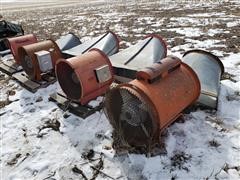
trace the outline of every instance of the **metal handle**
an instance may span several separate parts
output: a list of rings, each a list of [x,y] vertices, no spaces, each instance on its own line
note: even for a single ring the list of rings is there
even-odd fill
[[[169,74],[176,70],[177,69],[181,66],[181,60],[173,56],[168,56],[168,57],[164,59],[157,63],[154,63],[151,67],[147,67],[142,70],[138,72],[136,76],[138,80],[142,80],[147,82],[151,84],[165,77]]]

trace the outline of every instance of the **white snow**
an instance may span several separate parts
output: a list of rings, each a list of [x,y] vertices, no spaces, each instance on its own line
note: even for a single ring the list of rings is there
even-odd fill
[[[174,32],[178,33],[182,35],[186,35],[184,36],[190,37],[199,36],[203,34],[201,30],[199,29],[201,28],[186,27],[182,28],[171,28],[167,30],[172,31],[176,31]]]
[[[206,13],[192,14],[187,16],[192,17],[205,17],[218,16],[223,16],[226,14],[224,13],[219,13],[213,12],[211,13]]]
[[[240,21],[235,21],[233,22],[229,22],[227,23],[227,27],[232,28],[230,27],[239,26],[240,25]]]
[[[208,34],[210,36],[214,36],[215,34],[219,34],[224,32],[224,30],[220,29],[209,29],[208,31],[204,32],[202,28],[185,27],[177,28],[172,28],[171,29],[171,25],[167,25],[170,26],[170,28],[165,30],[172,31],[174,31],[179,34],[184,35],[188,37],[198,37],[204,34]]]

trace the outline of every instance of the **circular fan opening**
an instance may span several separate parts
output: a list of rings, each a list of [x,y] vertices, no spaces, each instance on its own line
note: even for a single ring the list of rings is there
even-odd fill
[[[62,61],[58,63],[56,69],[56,75],[59,83],[62,89],[69,99],[78,100],[81,98],[82,91],[81,84],[79,80],[77,75],[72,67],[67,63],[63,61]]]
[[[22,49],[19,49],[19,55],[21,63],[22,66],[27,75],[29,75],[30,78],[33,78],[34,74],[34,69],[33,62],[32,58],[28,55],[24,48],[20,48]]]
[[[136,147],[146,147],[152,139],[156,132],[156,124],[153,118],[153,109],[149,105],[144,99],[143,96],[132,89],[128,88],[116,88],[109,92],[109,93],[106,97],[105,103],[106,105],[106,112],[113,127],[124,140],[128,145]]]

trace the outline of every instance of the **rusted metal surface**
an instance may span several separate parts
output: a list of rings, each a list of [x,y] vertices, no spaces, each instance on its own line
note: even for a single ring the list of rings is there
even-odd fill
[[[65,51],[63,51],[63,55],[66,57],[73,57],[78,56],[85,53],[94,48],[96,48],[102,51],[107,55],[109,56],[115,54],[119,49],[119,41],[120,41],[117,35],[113,32],[109,31],[104,34],[87,41],[77,46]]]
[[[155,143],[159,142],[159,136],[164,129],[180,116],[182,111],[197,100],[200,94],[200,82],[195,72],[187,65],[177,58],[172,56],[168,56],[159,63],[156,63],[138,72],[136,76],[136,79],[126,84],[119,85],[108,92],[105,99],[105,111],[110,121],[116,132],[128,146],[135,147],[143,147],[147,148]]]
[[[27,34],[29,35],[19,36],[20,37],[7,38],[7,42],[9,49],[10,49],[13,56],[17,64],[21,64],[21,60],[19,56],[18,49],[22,46],[28,45],[30,44],[37,43],[37,39],[35,35],[31,34]]]
[[[195,71],[198,76],[200,80],[201,86],[201,94],[198,100],[199,103],[205,106],[212,108],[217,108],[217,103],[219,91],[220,82],[221,76],[224,72],[224,67],[222,63],[218,57],[214,55],[209,52],[201,50],[190,50],[192,51],[187,51],[183,56],[183,62],[187,64]]]
[[[139,41],[139,42],[132,46],[119,52],[119,53],[110,56],[110,60],[114,68],[115,74],[118,76],[134,79],[136,76],[136,72],[143,68],[147,66],[151,66],[152,64],[157,62],[166,57],[167,53],[167,47],[166,43],[163,39],[163,38],[158,35],[154,34],[145,37],[145,39]]]
[[[62,59],[57,62],[56,67],[56,75],[60,85],[63,91],[67,96],[69,98],[76,101],[82,103],[80,104],[85,104],[91,100],[96,98],[97,96],[101,95],[106,92],[110,85],[113,81],[113,71],[112,66],[107,56],[101,51],[97,49],[92,49],[92,50],[80,56],[75,57],[67,59]]]
[[[40,42],[33,44],[24,46],[19,48],[19,56],[22,63],[23,70],[26,72],[30,79],[35,80],[41,80],[42,74],[47,72],[42,72],[39,65],[39,60],[36,53],[41,51],[45,51],[49,52],[50,56],[50,59],[52,63],[53,70],[55,66],[57,60],[61,58],[62,56],[61,52],[59,48],[55,42],[51,40],[47,40],[45,41]]]

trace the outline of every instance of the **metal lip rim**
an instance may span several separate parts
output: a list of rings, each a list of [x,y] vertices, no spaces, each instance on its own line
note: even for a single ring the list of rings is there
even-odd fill
[[[113,35],[116,40],[117,44],[117,49],[118,49],[116,53],[115,54],[118,52],[119,52],[121,39],[120,38],[116,33],[110,30],[109,30],[105,33],[108,34],[109,33]]]
[[[58,59],[55,65],[55,74],[58,82],[62,90],[66,95],[69,98],[74,101],[80,101],[83,97],[83,91],[81,79],[78,74],[76,70],[68,60],[68,59],[61,58],[59,59]],[[64,63],[70,67],[77,76],[79,81],[81,90],[81,94],[79,99],[73,98],[68,96],[68,93],[65,92],[65,88],[64,90],[61,85],[57,74],[58,74],[57,71],[58,71],[57,68],[58,64],[61,64],[59,63]]]
[[[33,57],[32,54],[28,54],[28,52],[25,48],[25,46],[22,46],[18,48],[18,53],[21,64],[22,67],[24,72],[28,75],[30,79],[34,79],[35,74],[35,70],[36,71],[34,66],[36,65],[32,62],[33,64],[33,68],[32,68],[30,73],[30,70],[29,72],[30,68],[29,69],[25,66],[25,62],[23,62],[23,59],[25,55],[30,56],[31,60],[32,61],[33,61]],[[27,44],[26,46],[28,46]]]
[[[167,43],[163,38],[163,37],[157,34],[153,34],[155,33],[151,34],[150,34],[146,36],[145,37],[144,39],[151,37],[159,39],[162,44],[163,44],[164,50],[164,58],[167,57]]]
[[[219,65],[221,69],[221,75],[225,72],[223,63],[220,61],[222,60],[218,59],[220,58],[210,52],[200,49],[194,49],[192,50],[186,51],[183,55],[182,57],[184,57],[188,54],[194,52],[205,54],[211,57],[215,60],[216,60],[216,61]]]
[[[51,41],[53,44],[57,49],[60,53],[61,55],[61,59],[63,57],[62,52],[56,42],[51,38],[48,39],[44,41],[42,41],[40,42]]]
[[[80,39],[77,35],[70,31],[69,32],[59,37],[63,37],[69,35],[69,34],[74,36],[75,37],[82,43]],[[58,40],[61,38],[57,39]]]

